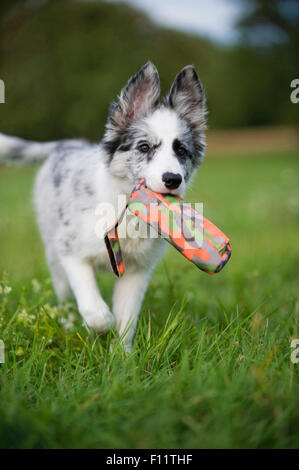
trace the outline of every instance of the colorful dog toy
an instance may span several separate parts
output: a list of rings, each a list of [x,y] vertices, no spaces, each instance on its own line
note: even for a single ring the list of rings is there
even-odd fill
[[[229,238],[211,222],[205,218],[191,205],[185,202],[181,197],[168,194],[161,194],[153,191],[145,186],[143,179],[133,190],[125,208],[116,222],[105,234],[105,241],[113,271],[118,276],[123,275],[125,271],[117,229],[127,208],[136,216],[145,222],[157,232],[157,236],[164,238],[189,260],[202,270],[209,274],[220,272],[231,256],[231,248],[229,244]]]

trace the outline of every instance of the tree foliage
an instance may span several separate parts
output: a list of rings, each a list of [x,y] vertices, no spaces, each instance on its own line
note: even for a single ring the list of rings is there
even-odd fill
[[[143,13],[123,4],[109,4],[105,2],[37,1],[0,1],[0,77],[6,83],[6,103],[0,107],[0,131],[40,140],[79,136],[95,140],[101,137],[109,103],[114,99],[129,77],[148,60],[154,61],[160,72],[162,89],[166,92],[179,69],[191,62],[195,65],[207,91],[210,128],[221,128],[292,123],[297,122],[298,109],[290,101],[290,82],[296,75],[296,66],[291,50],[283,43],[266,48],[249,46],[245,43],[227,47],[215,44],[203,38],[166,29],[152,23]]]

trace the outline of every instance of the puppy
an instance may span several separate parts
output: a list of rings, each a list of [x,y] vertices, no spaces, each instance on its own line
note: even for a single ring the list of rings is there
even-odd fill
[[[104,332],[115,325],[126,350],[130,350],[139,311],[152,271],[163,250],[165,242],[159,238],[132,237],[126,232],[120,243],[126,270],[124,276],[116,280],[113,297],[113,314],[100,295],[95,275],[95,268],[112,272],[103,237],[96,231],[99,205],[108,203],[118,214],[120,195],[124,202],[140,178],[144,178],[148,187],[158,192],[182,195],[195,169],[199,166],[205,151],[204,133],[206,128],[204,91],[193,66],[184,67],[176,77],[168,95],[160,101],[160,87],[158,71],[152,63],[148,62],[130,79],[118,98],[111,106],[103,140],[98,144],[90,144],[82,140],[66,140],[58,142],[42,143],[30,142],[0,134],[0,158],[26,162],[45,160],[37,175],[34,193],[34,199],[38,222],[57,297],[61,301],[65,300],[71,290],[75,296],[79,310],[87,326],[99,332]],[[121,224],[127,222],[126,217]]]

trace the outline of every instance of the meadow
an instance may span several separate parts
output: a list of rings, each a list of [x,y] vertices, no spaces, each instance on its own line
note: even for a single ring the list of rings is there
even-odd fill
[[[220,158],[216,155],[207,157],[186,196],[187,201],[204,202],[204,213],[231,238],[232,259],[220,274],[210,276],[198,270],[171,247],[155,269],[143,306],[132,352],[126,357],[119,345],[110,353],[110,345],[115,333],[98,338],[85,331],[73,300],[58,309],[35,220],[32,205],[32,188],[36,167],[0,167],[0,337],[5,343],[5,363],[0,365],[0,447],[8,448],[296,448],[299,444],[299,365],[290,361],[292,338],[299,338],[299,302],[298,298],[299,264],[299,167],[296,153],[289,151]],[[104,299],[110,304],[114,275],[99,273],[98,280]]]

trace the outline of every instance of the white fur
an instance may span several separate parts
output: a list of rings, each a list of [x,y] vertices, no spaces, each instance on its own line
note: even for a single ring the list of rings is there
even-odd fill
[[[9,163],[12,157],[14,162],[30,163],[42,161],[57,148],[60,142],[47,142],[43,143],[25,140],[14,136],[8,136],[0,132],[0,164],[2,161]],[[63,142],[69,143],[73,146],[81,147],[82,145],[86,145],[86,142],[82,139],[70,139]]]
[[[184,173],[183,168],[179,161],[175,156],[172,149],[172,144],[174,140],[182,131],[183,122],[179,120],[177,114],[173,111],[167,108],[162,108],[157,110],[145,120],[146,123],[154,134],[156,135],[158,140],[161,144],[155,156],[147,165],[144,174],[147,185],[152,189],[158,192],[165,192],[165,187],[161,178],[164,173],[169,172],[182,175],[182,184],[176,189],[169,192],[175,194],[183,195],[185,188]]]

